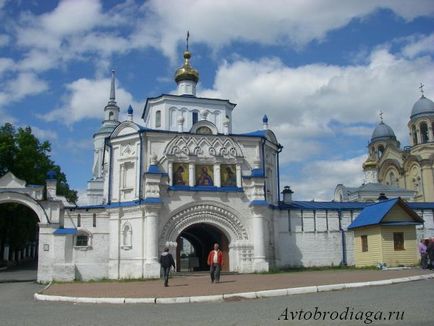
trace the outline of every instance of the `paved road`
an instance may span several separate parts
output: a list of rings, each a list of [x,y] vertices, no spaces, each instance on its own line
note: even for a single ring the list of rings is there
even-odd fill
[[[37,275],[37,261],[27,261],[29,262],[24,262],[18,265],[10,267],[6,270],[0,271],[0,283],[6,282],[27,281],[36,281]]]
[[[6,283],[0,284],[0,325],[45,325],[171,325],[324,325],[366,325],[361,321],[331,321],[327,318],[324,322],[311,320],[293,322],[289,320],[284,321],[284,315],[279,322],[277,319],[287,308],[288,318],[295,312],[302,308],[304,312],[309,310],[315,313],[315,306],[321,313],[336,311],[340,313],[344,313],[347,306],[354,316],[358,311],[383,311],[384,316],[390,311],[404,313],[402,321],[375,322],[371,325],[433,325],[434,287],[434,279],[393,285],[284,297],[212,304],[140,305],[102,305],[58,303],[37,302],[32,299],[33,293],[44,287],[34,283]]]

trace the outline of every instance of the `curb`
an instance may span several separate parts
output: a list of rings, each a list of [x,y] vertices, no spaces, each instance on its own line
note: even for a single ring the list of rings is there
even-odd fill
[[[98,304],[102,303],[111,304],[162,304],[185,303],[207,303],[229,301],[239,299],[249,299],[266,298],[280,296],[285,296],[310,293],[324,292],[364,287],[395,284],[421,280],[434,279],[434,273],[430,274],[375,281],[347,283],[324,285],[279,289],[267,290],[251,292],[234,293],[204,296],[178,297],[160,298],[156,297],[144,298],[108,298],[76,297],[48,295],[37,293],[34,294],[34,299],[38,301],[79,303],[89,303]]]

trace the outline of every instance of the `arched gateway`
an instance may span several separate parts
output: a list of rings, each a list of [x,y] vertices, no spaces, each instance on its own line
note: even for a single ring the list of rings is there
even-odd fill
[[[198,204],[188,204],[175,211],[163,227],[160,237],[159,244],[161,250],[167,245],[172,246],[179,241],[180,237],[186,238],[195,248],[197,252],[198,264],[198,269],[202,270],[206,268],[205,256],[212,247],[212,243],[217,242],[219,243],[226,255],[226,259],[225,269],[229,271],[244,271],[250,268],[253,251],[253,245],[250,240],[246,229],[238,216],[240,215],[230,208],[215,202],[203,202]]]

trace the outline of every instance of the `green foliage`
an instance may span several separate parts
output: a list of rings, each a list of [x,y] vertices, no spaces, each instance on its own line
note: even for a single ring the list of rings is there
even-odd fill
[[[51,146],[48,141],[41,142],[33,135],[30,127],[15,129],[10,123],[6,123],[4,126],[0,127],[0,177],[10,171],[17,177],[24,180],[29,184],[41,185],[45,184],[46,176],[48,171],[53,170],[57,173],[57,193],[66,197],[71,202],[75,203],[77,200],[77,192],[70,189],[64,173],[62,173],[61,168],[50,159]]]

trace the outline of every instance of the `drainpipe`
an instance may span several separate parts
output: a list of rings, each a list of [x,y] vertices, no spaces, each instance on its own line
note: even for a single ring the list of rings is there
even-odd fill
[[[264,150],[265,139],[263,138],[261,138],[261,145],[262,161],[262,165],[263,175],[265,178],[265,148]],[[264,190],[264,199],[267,200],[266,185],[264,181],[263,192]]]
[[[278,198],[277,203],[279,206],[280,200],[280,170],[279,155],[282,151],[283,150],[283,146],[279,144],[278,146],[277,157],[277,174],[278,192]]]
[[[143,133],[141,133],[139,135],[140,143],[140,147],[139,166],[139,204],[141,203],[142,199],[142,172],[143,150],[143,141],[142,136],[143,138]]]
[[[340,210],[338,210],[339,228],[341,234],[342,250],[342,260],[341,264],[345,266],[347,266],[347,262],[346,245],[346,239],[345,232],[342,227],[342,211]]]
[[[107,204],[110,205],[111,203],[112,181],[111,183],[112,175],[113,165],[113,156],[112,151],[113,153],[112,145],[107,142],[107,145],[110,149],[109,167],[108,190],[108,197]]]

